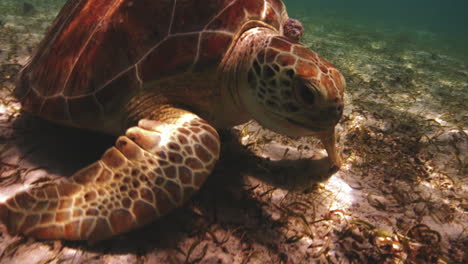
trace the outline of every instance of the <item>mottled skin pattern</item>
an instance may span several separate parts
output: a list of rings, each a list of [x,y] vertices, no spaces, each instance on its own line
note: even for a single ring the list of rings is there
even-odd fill
[[[200,187],[213,169],[219,156],[220,144],[216,129],[230,127],[252,119],[277,132],[292,136],[318,136],[326,147],[333,168],[339,167],[341,162],[336,150],[334,128],[343,112],[344,77],[331,64],[299,43],[303,28],[297,21],[289,19],[281,0],[112,0],[74,0],[66,4],[31,60],[19,74],[16,93],[25,110],[57,123],[119,135],[126,131],[98,161],[75,173],[72,177],[43,184],[18,193],[0,205],[0,219],[14,235],[18,233],[43,239],[87,240],[91,243],[123,233],[151,222],[187,201]]]

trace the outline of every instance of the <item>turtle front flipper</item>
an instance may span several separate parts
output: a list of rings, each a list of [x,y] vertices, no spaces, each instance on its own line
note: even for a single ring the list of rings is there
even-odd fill
[[[125,136],[118,138],[114,147],[107,150],[100,160],[77,172],[70,179],[56,181],[18,193],[0,205],[0,218],[7,227],[10,233],[19,233],[43,239],[87,240],[91,243],[117,235],[147,224],[175,208],[180,206],[191,197],[192,193],[198,190],[214,167],[219,155],[220,144],[217,132],[201,118],[184,110],[175,109],[163,118],[157,117],[164,122],[143,119],[134,127],[128,129]]]

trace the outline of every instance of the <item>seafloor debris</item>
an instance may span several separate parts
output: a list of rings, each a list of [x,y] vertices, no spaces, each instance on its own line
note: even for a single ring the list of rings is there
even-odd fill
[[[337,128],[343,157],[346,161],[342,169],[332,176],[321,170],[326,161],[319,141],[312,138],[293,139],[280,136],[265,130],[253,122],[238,127],[229,133],[223,133],[223,158],[204,188],[189,204],[153,225],[91,248],[80,242],[42,242],[0,234],[0,263],[54,262],[65,263],[294,263],[467,263],[468,189],[466,176],[468,147],[466,102],[468,98],[468,66],[464,60],[420,43],[429,41],[424,34],[383,32],[306,17],[297,17],[303,22],[306,32],[303,42],[334,63],[344,72],[348,83],[347,105],[344,117]],[[19,113],[20,107],[11,94],[15,72],[25,63],[63,2],[59,0],[29,0],[39,12],[33,16],[17,16],[21,3],[17,1],[0,1],[0,57],[0,198],[35,182],[65,175],[98,157],[112,140],[106,137],[56,126]],[[75,142],[69,138],[81,138]]]
[[[32,16],[36,14],[37,14],[38,11],[36,9],[31,3],[25,2],[24,1],[22,8],[22,10],[21,15],[26,16]]]

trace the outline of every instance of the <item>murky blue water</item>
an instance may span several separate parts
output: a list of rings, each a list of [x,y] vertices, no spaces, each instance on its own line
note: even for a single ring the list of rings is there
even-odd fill
[[[290,16],[298,18],[303,22],[309,32],[318,28],[325,33],[337,31],[349,30],[361,35],[370,34],[374,32],[387,32],[380,36],[384,41],[398,38],[397,33],[403,46],[409,40],[414,44],[418,44],[421,50],[432,49],[436,52],[441,52],[468,59],[468,1],[464,0],[340,0],[283,0],[286,4]],[[67,0],[30,0],[26,1],[14,0],[0,0],[0,25],[8,21],[8,15],[16,15],[22,12],[23,3],[30,3],[39,10],[39,16],[50,10],[58,10]]]
[[[468,58],[468,1],[464,0],[378,0],[285,0],[290,16],[308,17],[312,23],[306,23],[307,27],[321,27],[332,30],[341,27],[346,27],[357,30],[356,34],[364,34],[377,31],[385,31],[389,33],[381,36],[391,38],[396,33],[406,34],[410,41],[418,41],[422,50],[426,47],[438,49],[456,56],[462,56]]]

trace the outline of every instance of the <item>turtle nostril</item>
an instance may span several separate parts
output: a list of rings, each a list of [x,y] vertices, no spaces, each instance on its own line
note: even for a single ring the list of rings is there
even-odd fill
[[[339,117],[340,116],[343,114],[343,105],[341,104],[336,107],[336,111]]]
[[[323,112],[323,116],[327,116],[329,118],[333,118],[333,119],[341,117],[343,112],[343,104],[339,104],[335,106],[330,106]]]

